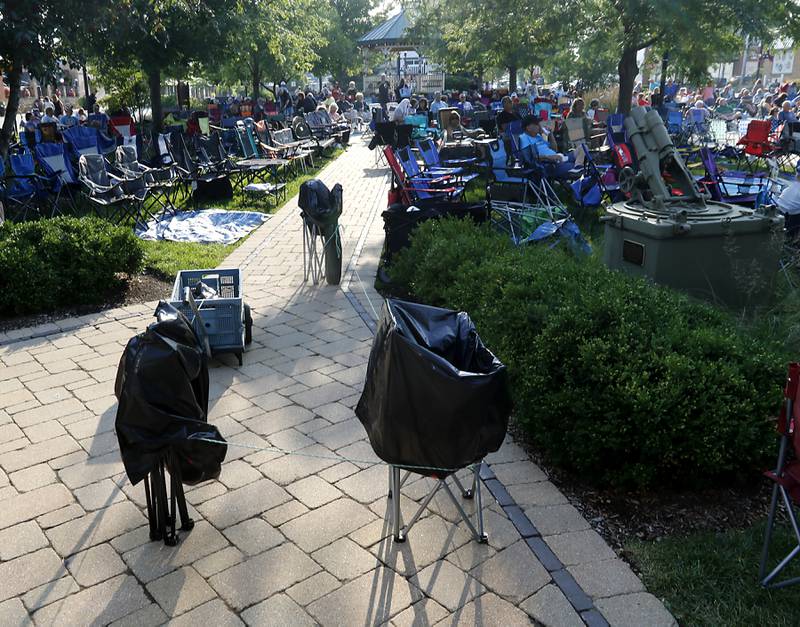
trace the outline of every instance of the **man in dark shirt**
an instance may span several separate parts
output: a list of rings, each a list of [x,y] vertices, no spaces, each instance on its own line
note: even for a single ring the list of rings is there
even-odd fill
[[[303,101],[303,112],[308,113],[315,111],[317,108],[317,101],[313,95],[309,90],[306,95]]]
[[[389,102],[389,95],[390,87],[389,83],[385,74],[381,75],[381,80],[378,86],[378,100],[381,106],[385,111],[387,107],[387,103]]]
[[[506,127],[510,122],[521,119],[517,113],[513,111],[513,102],[509,96],[505,96],[502,100],[503,109],[496,115],[496,122],[498,131],[498,135],[503,133]]]

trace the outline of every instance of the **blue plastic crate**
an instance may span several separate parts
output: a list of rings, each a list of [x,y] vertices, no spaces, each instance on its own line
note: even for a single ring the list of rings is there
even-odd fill
[[[171,301],[191,322],[195,323],[193,312],[189,304],[182,301],[185,287],[194,288],[200,280],[217,291],[219,297],[210,299],[195,299],[199,312],[201,321],[207,334],[212,351],[243,353],[245,344],[244,307],[240,269],[203,269],[179,271],[174,284]]]

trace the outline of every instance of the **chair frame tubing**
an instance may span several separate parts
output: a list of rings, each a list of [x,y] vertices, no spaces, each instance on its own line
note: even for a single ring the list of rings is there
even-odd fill
[[[392,513],[393,535],[394,541],[398,543],[404,543],[410,530],[419,519],[439,490],[443,489],[451,500],[476,541],[482,544],[488,543],[488,536],[485,531],[483,516],[483,504],[481,487],[480,470],[483,463],[481,460],[470,468],[473,475],[472,485],[470,489],[465,489],[455,473],[441,477],[432,475],[435,484],[419,505],[418,509],[407,523],[403,523],[400,507],[400,501],[401,489],[411,474],[411,470],[406,472],[405,476],[401,478],[401,466],[389,465],[389,488],[388,497],[392,503]],[[470,500],[475,499],[476,503],[475,524],[471,519],[448,484],[448,479],[452,479],[464,499]]]

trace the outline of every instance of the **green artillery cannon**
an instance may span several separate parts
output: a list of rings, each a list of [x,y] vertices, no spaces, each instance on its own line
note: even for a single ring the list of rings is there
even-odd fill
[[[658,113],[635,106],[624,124],[639,165],[638,172],[625,167],[620,174],[620,187],[631,199],[610,206],[606,209],[604,262],[612,269],[619,269],[636,276],[646,276],[654,281],[686,292],[691,295],[738,308],[766,302],[771,296],[779,265],[779,256],[783,241],[783,219],[770,204],[754,209],[713,201],[701,189],[674,146]]]

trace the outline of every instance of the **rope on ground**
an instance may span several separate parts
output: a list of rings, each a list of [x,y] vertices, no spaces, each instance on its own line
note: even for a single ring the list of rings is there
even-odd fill
[[[299,451],[291,451],[272,446],[258,446],[232,441],[216,440],[211,438],[193,437],[191,441],[200,441],[215,444],[249,449],[260,452],[273,452],[285,455],[290,455],[315,459],[330,460],[340,462],[347,462],[359,465],[375,466],[387,463],[381,460],[361,460],[333,454],[329,455],[310,453]],[[447,473],[452,473],[463,469],[463,467],[457,468],[447,468],[431,466],[407,465],[397,465],[408,470]]]
[[[360,285],[366,299],[375,317],[376,322],[381,319],[374,305],[358,272],[354,266],[353,273]]]

